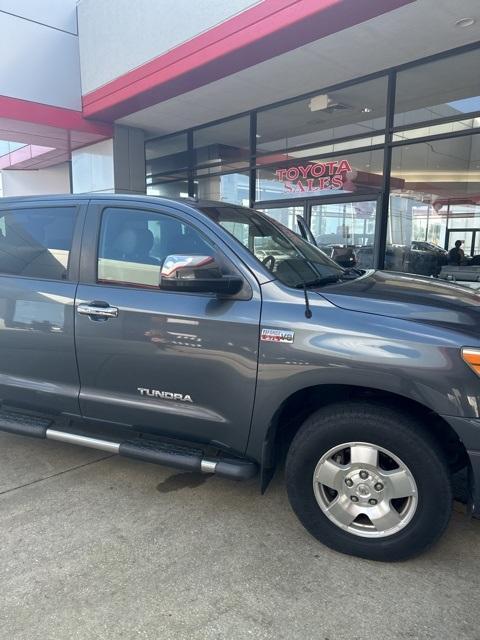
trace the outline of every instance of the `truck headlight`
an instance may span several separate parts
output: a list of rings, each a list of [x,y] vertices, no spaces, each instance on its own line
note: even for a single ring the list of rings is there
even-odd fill
[[[468,348],[462,348],[461,354],[463,359],[470,367],[476,374],[480,376],[480,349]]]

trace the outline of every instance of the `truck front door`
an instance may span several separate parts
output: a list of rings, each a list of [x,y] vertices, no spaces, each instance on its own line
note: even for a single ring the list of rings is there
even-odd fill
[[[167,256],[175,254],[212,255],[217,251],[233,266],[233,254],[198,221],[181,211],[140,203],[99,201],[90,205],[82,248],[81,282],[77,294],[75,319],[77,352],[81,385],[80,398],[81,411],[85,417],[118,423],[149,432],[198,441],[221,443],[240,453],[245,449],[249,431],[256,381],[260,307],[259,287],[251,274],[239,266],[239,270],[252,295],[222,300],[212,294],[177,293],[159,290],[161,265]]]

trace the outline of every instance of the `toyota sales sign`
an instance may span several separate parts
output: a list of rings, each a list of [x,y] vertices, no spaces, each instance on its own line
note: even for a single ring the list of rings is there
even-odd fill
[[[349,182],[349,174],[352,174],[352,169],[350,164],[346,159],[324,162],[309,163],[304,165],[299,165],[277,169],[275,173],[277,180],[283,183],[285,192],[293,193],[312,192],[327,190],[344,189],[346,182]]]

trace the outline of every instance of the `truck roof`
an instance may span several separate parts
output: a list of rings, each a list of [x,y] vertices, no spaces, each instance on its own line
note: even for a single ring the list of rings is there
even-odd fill
[[[225,202],[211,200],[199,199],[192,197],[180,197],[176,198],[159,196],[154,196],[139,194],[118,194],[89,192],[78,194],[57,194],[45,195],[13,196],[0,198],[0,206],[11,203],[32,202],[48,202],[60,200],[64,201],[69,199],[76,200],[130,200],[138,202],[147,202],[152,203],[167,202],[195,205],[200,207],[205,206],[240,206]]]

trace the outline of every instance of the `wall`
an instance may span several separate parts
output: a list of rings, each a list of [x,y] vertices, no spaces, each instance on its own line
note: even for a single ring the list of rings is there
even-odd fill
[[[2,181],[4,197],[70,193],[70,188],[68,162],[48,168],[37,170],[10,170],[0,172]]]
[[[41,2],[32,0],[0,0],[0,59],[2,64],[0,94],[6,96],[77,110],[81,110],[80,67],[76,13],[76,0],[51,0]]]
[[[82,84],[83,94],[87,93],[154,58],[253,5],[257,4],[259,0],[183,0],[92,0],[80,0],[78,7],[79,31],[81,35],[80,44]]]

